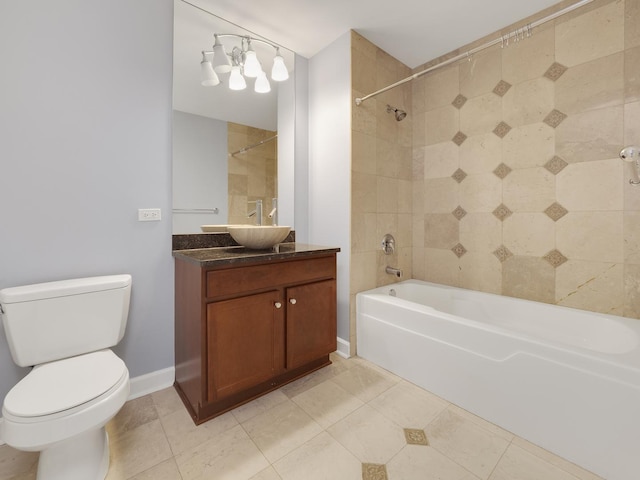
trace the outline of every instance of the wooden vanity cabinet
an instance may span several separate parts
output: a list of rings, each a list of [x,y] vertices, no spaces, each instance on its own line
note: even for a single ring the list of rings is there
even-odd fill
[[[330,363],[329,354],[336,350],[336,253],[318,255],[248,264],[205,267],[176,258],[176,315],[175,322],[176,388],[196,423],[200,423]]]

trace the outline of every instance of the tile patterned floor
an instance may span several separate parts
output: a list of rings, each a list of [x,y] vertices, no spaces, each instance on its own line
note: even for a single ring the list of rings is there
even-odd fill
[[[346,360],[332,355],[333,364],[196,428],[174,390],[170,388],[130,401],[107,426],[111,443],[111,467],[106,480],[321,480],[598,480],[596,476],[497,427],[359,358]],[[0,447],[0,480],[34,480],[38,454],[17,451],[5,445]]]

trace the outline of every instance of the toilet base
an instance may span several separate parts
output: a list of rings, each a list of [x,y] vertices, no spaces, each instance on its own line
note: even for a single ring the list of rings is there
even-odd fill
[[[109,467],[109,451],[108,438],[105,428],[103,427],[85,433],[55,444],[40,452],[37,474],[37,480],[105,480]]]

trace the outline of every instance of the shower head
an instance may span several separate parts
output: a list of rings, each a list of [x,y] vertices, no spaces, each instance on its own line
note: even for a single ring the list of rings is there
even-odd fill
[[[396,121],[400,121],[404,119],[407,115],[407,113],[403,110],[387,105],[386,109],[387,113],[394,113],[396,120]]]

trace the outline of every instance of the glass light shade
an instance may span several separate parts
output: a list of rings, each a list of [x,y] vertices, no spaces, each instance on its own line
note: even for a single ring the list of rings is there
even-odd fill
[[[244,76],[253,78],[258,77],[262,69],[262,68],[257,58],[256,52],[249,45],[249,50],[245,52],[244,72]]]
[[[280,54],[278,50],[274,59],[271,75],[271,78],[276,81],[283,81],[288,79],[289,77],[288,71],[283,58]]]
[[[267,93],[271,91],[270,85],[265,72],[261,71],[256,79],[254,88],[255,92],[260,93]]]
[[[225,51],[224,46],[219,41],[217,35],[215,37],[215,42],[213,46],[213,58],[212,65],[215,72],[220,73],[226,73],[231,71],[231,63],[229,58]]]
[[[242,90],[246,88],[246,82],[240,71],[240,66],[231,66],[231,73],[229,79],[229,88],[232,90]]]
[[[207,60],[203,59],[201,63],[201,84],[204,86],[214,86],[219,85],[220,81],[212,66],[211,62]]]

